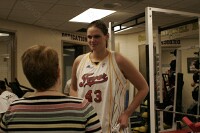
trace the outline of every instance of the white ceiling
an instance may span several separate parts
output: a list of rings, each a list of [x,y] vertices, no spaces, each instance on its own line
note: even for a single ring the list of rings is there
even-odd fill
[[[87,24],[83,23],[77,23],[69,22],[69,20],[89,8],[93,8],[108,9],[116,10],[117,12],[107,17],[102,19],[108,24],[108,22],[113,22],[118,23],[123,21],[129,18],[139,14],[145,12],[145,7],[149,6],[153,7],[183,11],[196,13],[200,13],[200,0],[0,0],[0,19],[12,21],[29,24],[44,27],[60,30],[66,32],[75,32],[78,30],[87,26]],[[177,21],[182,21],[187,19],[179,16],[170,15],[166,16],[158,13],[156,17],[159,18],[155,21],[158,25],[162,25],[171,24]],[[144,30],[144,27],[140,28]]]

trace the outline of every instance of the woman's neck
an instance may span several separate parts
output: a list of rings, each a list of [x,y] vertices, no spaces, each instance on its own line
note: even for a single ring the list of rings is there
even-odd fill
[[[60,85],[59,81],[58,83],[57,81],[56,84],[52,87],[47,90],[43,91],[37,91],[36,89],[35,93],[32,94],[35,96],[49,95],[59,96],[64,95],[64,94],[59,91]]]
[[[90,57],[90,59],[94,62],[98,62],[104,59],[108,54],[108,50],[106,49],[103,51],[92,51]]]
[[[34,92],[32,96],[64,96],[64,94],[55,89],[56,90],[52,89],[48,89],[50,90],[40,91],[36,91],[35,94]]]

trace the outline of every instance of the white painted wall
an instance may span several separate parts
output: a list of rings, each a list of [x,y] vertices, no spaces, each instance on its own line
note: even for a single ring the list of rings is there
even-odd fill
[[[17,54],[17,69],[16,67],[17,73],[17,78],[22,85],[29,87],[31,87],[23,73],[22,67],[21,64],[21,57],[24,51],[29,47],[36,44],[41,45],[45,45],[49,46],[53,48],[58,52],[60,60],[60,66],[62,66],[62,43],[63,41],[76,43],[81,44],[83,43],[77,41],[73,41],[68,37],[62,37],[62,33],[63,32],[50,29],[34,26],[25,24],[17,23],[9,21],[1,20],[0,18],[0,30],[12,32],[15,32],[16,36]],[[61,68],[61,72],[62,74],[62,70]]]
[[[61,53],[61,47],[60,32],[48,29],[46,29],[29,25],[12,22],[0,20],[0,24],[1,26],[0,28],[4,29],[8,31],[13,31],[16,33],[17,49],[17,77],[21,84],[22,84],[25,86],[31,87],[28,82],[23,73],[22,67],[21,64],[21,59],[20,59],[24,51],[29,47],[33,45],[39,44],[40,45],[46,45],[50,46],[54,48],[58,51],[60,57]]]

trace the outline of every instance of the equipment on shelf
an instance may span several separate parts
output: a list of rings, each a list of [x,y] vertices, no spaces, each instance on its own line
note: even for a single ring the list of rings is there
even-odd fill
[[[192,104],[191,105],[187,110],[187,113],[190,114],[199,115],[200,113],[200,108],[198,100],[199,98],[199,77],[200,79],[199,75],[200,77],[199,73],[200,75],[199,70],[199,60],[197,57],[197,61],[196,59],[193,64],[196,70],[194,71],[193,76],[193,83],[191,85],[193,88],[192,93],[192,97],[195,102]],[[195,121],[199,119],[199,117],[189,116],[191,117],[188,117],[190,120],[194,122]],[[195,52],[194,54],[196,54]],[[199,105],[199,108],[198,107]],[[198,111],[199,110],[199,113]]]
[[[34,92],[34,90],[32,89],[19,84],[18,80],[16,79],[18,78],[15,78],[15,82],[8,82],[6,78],[5,77],[5,82],[7,86],[11,88],[12,92],[18,96],[19,98],[23,97],[26,92]],[[25,89],[20,89],[23,88]]]
[[[192,92],[192,96],[195,101],[198,101],[199,85],[199,77],[200,79],[199,70],[199,60],[197,59],[194,63],[194,65],[196,70],[193,75],[193,84],[192,82],[191,86],[194,87]]]
[[[182,118],[183,122],[189,126],[192,131],[192,132],[197,133],[199,133],[200,131],[200,122],[194,123],[187,117],[186,116]]]

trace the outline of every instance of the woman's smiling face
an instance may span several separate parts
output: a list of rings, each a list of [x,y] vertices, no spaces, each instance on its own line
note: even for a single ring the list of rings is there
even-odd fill
[[[89,27],[87,31],[87,41],[89,46],[92,51],[98,50],[102,50],[106,48],[108,37],[108,35],[104,35],[102,31],[98,28],[94,26],[90,27]]]

